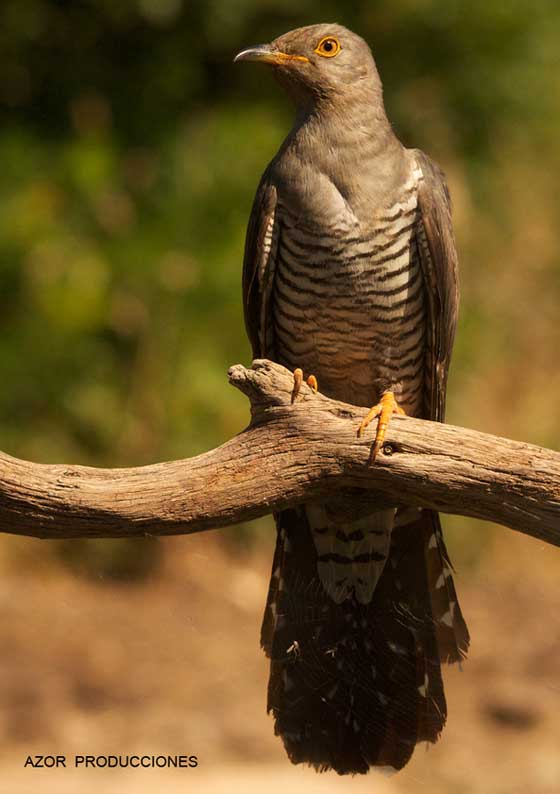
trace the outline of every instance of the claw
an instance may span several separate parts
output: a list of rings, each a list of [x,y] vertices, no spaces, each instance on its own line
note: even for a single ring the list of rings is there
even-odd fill
[[[303,382],[303,370],[299,367],[294,370],[294,384],[291,399],[291,403],[294,403],[298,396]],[[311,388],[314,393],[317,393],[318,389],[318,383],[316,377],[310,374],[306,380],[307,385]]]
[[[393,392],[386,392],[381,398],[379,403],[372,407],[360,425],[357,432],[359,438],[374,418],[379,417],[374,444],[372,450],[370,457],[370,462],[373,463],[384,442],[386,432],[391,416],[394,414],[404,415],[405,411],[399,406]]]
[[[291,397],[291,403],[294,403],[300,391],[303,380],[303,370],[300,368],[296,368],[293,374],[294,378],[294,382],[293,389]]]
[[[311,388],[314,393],[317,393],[318,389],[318,383],[316,377],[313,375],[309,375],[307,379],[307,385]]]

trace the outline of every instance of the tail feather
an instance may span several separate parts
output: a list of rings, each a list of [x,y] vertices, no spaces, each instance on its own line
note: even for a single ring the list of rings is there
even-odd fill
[[[278,537],[270,589],[263,623],[261,643],[271,662],[267,709],[274,714],[276,733],[282,737],[289,756],[294,763],[307,763],[321,771],[332,768],[341,774],[366,773],[371,766],[389,766],[399,769],[407,763],[419,741],[436,742],[446,721],[446,705],[441,675],[438,643],[441,636],[433,612],[430,577],[434,575],[425,557],[432,526],[430,515],[415,513],[415,522],[396,525],[391,535],[389,557],[368,604],[352,596],[338,603],[328,594],[317,570],[317,552],[305,508],[285,511],[277,515]]]
[[[436,626],[439,651],[442,662],[451,663],[460,662],[466,657],[470,642],[469,633],[461,611],[452,575],[454,570],[445,545],[441,524],[438,513],[431,511],[423,511],[424,548],[429,589],[433,615]]]

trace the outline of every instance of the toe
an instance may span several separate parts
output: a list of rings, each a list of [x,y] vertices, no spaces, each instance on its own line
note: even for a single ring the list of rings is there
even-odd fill
[[[377,405],[372,407],[366,416],[361,423],[358,429],[357,434],[359,438],[374,418],[376,418],[381,412],[382,408],[381,403]]]
[[[381,398],[379,403],[370,409],[367,415],[362,422],[358,430],[358,438],[363,432],[374,418],[379,417],[374,443],[370,457],[370,462],[374,461],[385,440],[386,431],[392,415],[395,414],[404,415],[405,411],[398,405],[393,392],[386,392]]]
[[[301,368],[295,368],[293,375],[294,379],[294,383],[291,398],[292,405],[294,403],[300,391],[303,380],[303,372]]]
[[[318,389],[318,383],[316,378],[314,375],[310,375],[307,379],[307,385],[311,388],[314,393],[317,393]]]

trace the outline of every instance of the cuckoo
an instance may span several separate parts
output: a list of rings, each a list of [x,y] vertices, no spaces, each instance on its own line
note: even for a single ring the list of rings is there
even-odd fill
[[[372,465],[380,458],[386,426],[395,412],[442,422],[458,301],[457,264],[448,191],[441,169],[419,150],[405,148],[397,138],[383,108],[382,85],[370,49],[363,39],[338,24],[320,24],[294,30],[267,44],[244,49],[234,60],[267,63],[296,106],[294,125],[260,180],[248,225],[243,272],[244,312],[254,356],[268,358],[294,370],[294,400],[305,376],[309,385],[334,398],[371,409],[357,433],[371,433]],[[345,774],[366,773],[370,767],[404,767],[418,742],[436,742],[447,718],[440,664],[461,661],[470,643],[453,582],[451,566],[437,512],[396,505],[377,507],[365,493],[358,491],[277,513],[277,543],[260,641],[271,662],[267,704],[291,761]]]

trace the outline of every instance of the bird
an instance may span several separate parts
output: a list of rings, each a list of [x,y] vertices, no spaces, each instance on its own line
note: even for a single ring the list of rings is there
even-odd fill
[[[332,398],[370,409],[357,432],[363,436],[370,421],[378,420],[372,448],[372,465],[379,465],[387,425],[395,413],[444,422],[447,381],[458,311],[458,276],[449,191],[442,171],[423,151],[404,147],[386,116],[381,79],[367,41],[339,24],[317,24],[289,31],[268,44],[245,48],[234,61],[267,64],[296,107],[292,128],[261,177],[248,222],[242,275],[244,318],[254,358],[268,358],[294,371],[294,400],[306,379],[309,386]],[[438,513],[400,504],[377,506],[364,490],[354,489],[276,513],[276,544],[260,642],[270,661],[268,708],[291,761],[342,774],[363,774],[374,768],[402,769],[420,742],[436,743],[447,720],[441,665],[463,661],[469,647],[469,633],[460,609]]]

